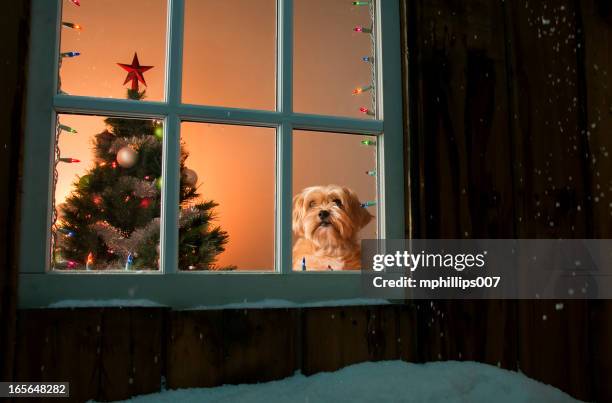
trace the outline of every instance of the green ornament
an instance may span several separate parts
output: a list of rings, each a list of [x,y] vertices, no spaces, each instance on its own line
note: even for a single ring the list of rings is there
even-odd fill
[[[85,175],[79,178],[78,187],[80,190],[87,190],[90,185],[91,181],[91,175]]]
[[[163,127],[156,127],[154,130],[154,134],[156,138],[161,139],[159,140],[163,139]]]
[[[156,187],[161,190],[162,188],[162,178],[160,177],[155,180]]]

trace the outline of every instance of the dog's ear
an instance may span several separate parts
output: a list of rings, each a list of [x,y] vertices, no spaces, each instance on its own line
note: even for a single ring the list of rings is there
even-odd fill
[[[343,187],[344,193],[348,196],[348,200],[350,200],[350,205],[351,215],[354,223],[356,223],[359,229],[364,227],[372,220],[373,216],[368,212],[366,208],[362,207],[358,197],[356,193],[347,187]]]
[[[366,226],[374,217],[366,208],[361,206],[361,203],[359,206],[359,218],[360,228],[362,228]]]
[[[298,194],[293,198],[292,226],[293,231],[296,236],[301,237],[304,235],[303,222],[303,215],[304,193],[302,192]]]

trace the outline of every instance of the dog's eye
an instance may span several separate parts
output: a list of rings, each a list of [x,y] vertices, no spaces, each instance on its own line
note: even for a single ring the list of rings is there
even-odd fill
[[[310,204],[309,202],[308,207],[309,209],[315,207],[316,203],[314,201],[310,201]]]
[[[340,199],[334,199],[333,201],[338,207],[342,208],[343,206],[343,205]]]

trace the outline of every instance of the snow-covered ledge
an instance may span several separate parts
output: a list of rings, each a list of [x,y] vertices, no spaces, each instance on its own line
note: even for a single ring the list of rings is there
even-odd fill
[[[356,306],[386,305],[391,303],[383,299],[371,299],[359,298],[357,299],[344,299],[323,301],[303,302],[296,302],[279,299],[267,299],[256,301],[245,301],[237,303],[218,305],[204,305],[191,307],[183,310],[210,310],[233,309],[268,309],[291,308],[327,307]],[[146,307],[166,307],[156,302],[144,299],[110,299],[108,300],[63,300],[50,304],[47,308],[88,308],[113,307],[117,308]]]

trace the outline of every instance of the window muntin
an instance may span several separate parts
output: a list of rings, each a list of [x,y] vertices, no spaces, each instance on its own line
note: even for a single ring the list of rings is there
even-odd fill
[[[43,0],[33,0],[30,82],[28,92],[28,126],[26,132],[26,146],[23,208],[22,233],[30,242],[22,244],[21,253],[22,281],[21,306],[40,306],[59,299],[148,298],[177,307],[193,306],[194,302],[214,304],[266,298],[281,298],[295,300],[318,300],[359,297],[359,276],[342,276],[347,272],[293,274],[291,267],[292,136],[294,130],[352,133],[377,136],[379,175],[378,225],[380,237],[403,238],[403,188],[401,88],[398,84],[400,75],[398,1],[376,2],[377,52],[378,86],[377,115],[385,121],[293,113],[293,0],[277,0],[278,43],[277,48],[277,111],[261,111],[181,104],[184,0],[169,0],[166,102],[135,102],[127,100],[53,95],[57,90],[56,78],[42,73],[56,70],[57,53],[55,33],[60,20],[57,4]],[[123,117],[162,119],[164,123],[164,185],[162,190],[161,271],[162,276],[139,276],[137,283],[125,280],[125,274],[108,274],[97,276],[64,274],[60,276],[44,275],[49,242],[45,222],[50,223],[49,211],[50,197],[46,196],[52,181],[39,173],[48,169],[46,156],[52,153],[52,132],[55,126],[54,113],[113,115]],[[235,271],[233,275],[209,276],[174,275],[178,270],[177,245],[180,130],[181,121],[263,126],[277,129],[275,269],[284,276],[261,274],[257,276]],[[382,72],[388,80],[382,81]]]

